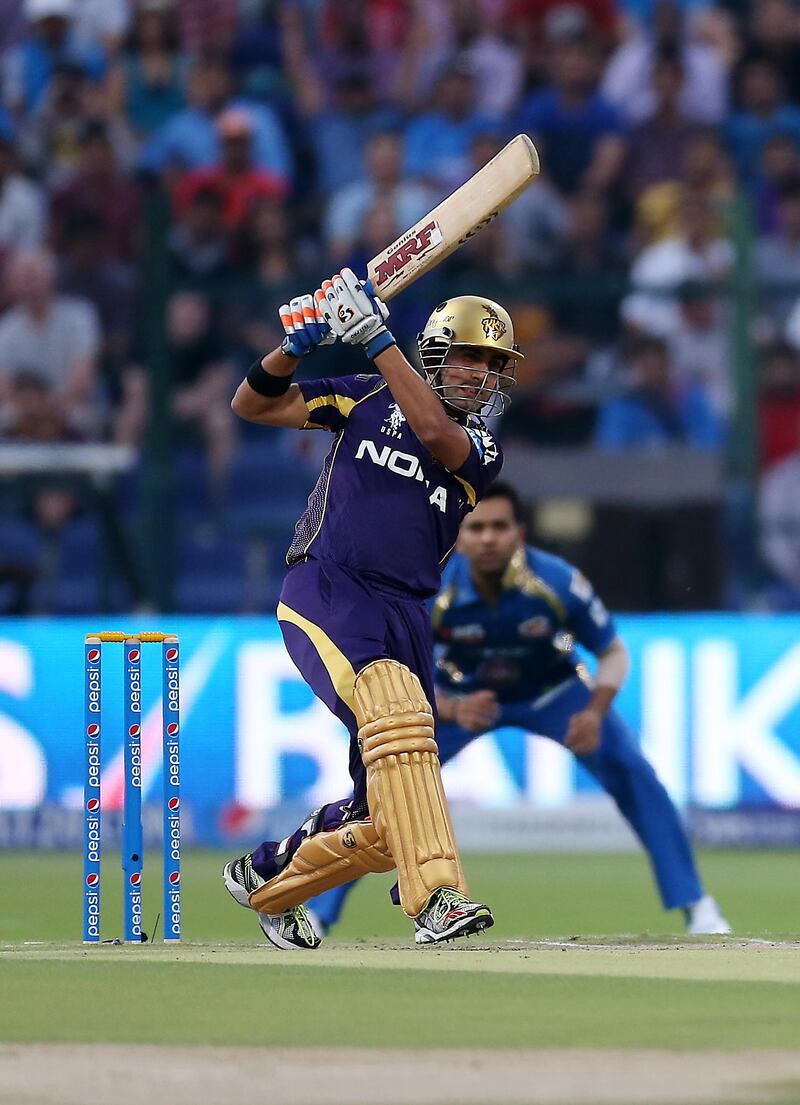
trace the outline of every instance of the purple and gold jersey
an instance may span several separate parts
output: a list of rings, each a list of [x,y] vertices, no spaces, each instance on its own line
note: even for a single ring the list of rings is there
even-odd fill
[[[286,558],[289,565],[307,559],[330,560],[365,577],[422,598],[434,595],[439,587],[441,570],[455,545],[461,520],[475,505],[502,468],[502,454],[499,445],[480,419],[471,417],[465,427],[472,443],[469,455],[458,471],[450,472],[434,459],[413,432],[381,375],[357,375],[298,383],[310,412],[306,428],[324,428],[337,435],[298,525]]]

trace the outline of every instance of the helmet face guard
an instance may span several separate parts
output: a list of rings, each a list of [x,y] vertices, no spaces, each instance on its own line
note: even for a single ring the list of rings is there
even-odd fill
[[[510,402],[510,391],[515,383],[516,360],[523,358],[515,341],[513,323],[509,314],[500,304],[482,297],[463,295],[444,301],[437,305],[417,339],[421,367],[429,383],[449,409],[460,415],[479,414],[484,417],[501,414]],[[475,374],[476,364],[459,364],[457,354],[450,354],[459,347],[470,347],[484,350],[493,358],[501,357],[501,366],[498,370],[486,366],[482,382],[475,388],[462,382],[443,382],[446,368],[461,369]]]
[[[502,414],[511,400],[510,391],[516,382],[516,345],[509,350],[498,350],[505,358],[501,369],[484,368],[483,378],[479,384],[469,385],[462,382],[444,382],[443,373],[447,368],[462,369],[473,373],[479,370],[477,365],[458,364],[457,357],[445,363],[451,352],[462,346],[488,348],[481,343],[474,343],[456,340],[456,334],[446,326],[435,330],[428,328],[418,336],[418,347],[421,366],[429,384],[445,405],[459,415],[472,414],[488,417]],[[475,395],[464,395],[464,389],[468,387]]]

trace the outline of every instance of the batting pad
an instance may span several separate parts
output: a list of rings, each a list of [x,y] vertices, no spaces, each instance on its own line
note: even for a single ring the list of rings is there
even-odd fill
[[[379,836],[371,821],[358,821],[345,824],[334,830],[315,833],[304,840],[281,872],[249,896],[250,906],[257,911],[269,914],[278,914],[323,892],[371,872],[387,872],[395,866],[383,840]]]
[[[423,692],[419,679],[404,665],[392,660],[377,660],[361,670],[355,680],[354,709],[359,726],[359,740],[367,777],[368,806],[379,835],[384,838],[397,868],[401,905],[407,916],[416,917],[426,905],[432,893],[441,886],[453,887],[466,894],[466,887],[442,783],[431,708]]]

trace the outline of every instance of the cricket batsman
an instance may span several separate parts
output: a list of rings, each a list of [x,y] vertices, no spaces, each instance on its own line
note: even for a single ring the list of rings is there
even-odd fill
[[[565,744],[613,799],[648,853],[664,909],[682,908],[689,934],[727,933],[731,931],[715,900],[704,891],[685,830],[670,797],[641,751],[635,737],[611,706],[628,673],[629,656],[609,613],[587,579],[569,563],[525,543],[520,500],[512,486],[498,482],[485,492],[482,501],[462,524],[457,552],[448,564],[441,590],[431,609],[437,648],[436,695],[439,717],[437,736],[442,764],[488,730],[511,725]],[[309,904],[322,932],[337,920],[347,889],[342,887]],[[592,681],[573,646],[575,641],[598,658]]]
[[[231,408],[242,418],[262,425],[330,431],[334,439],[287,554],[288,569],[277,612],[286,648],[309,687],[349,729],[353,794],[319,808],[286,840],[265,842],[223,868],[224,883],[236,901],[257,911],[265,936],[280,948],[314,948],[320,941],[303,902],[368,872],[397,869],[400,905],[414,924],[417,944],[434,943],[482,931],[494,923],[489,907],[469,898],[440,776],[433,677],[433,640],[426,600],[438,593],[441,569],[455,546],[460,524],[501,470],[502,452],[480,416],[501,411],[507,402],[519,354],[510,317],[502,306],[481,297],[463,296],[438,304],[418,338],[421,373],[405,359],[387,326],[388,308],[347,268],[316,291],[279,308],[286,336],[281,346],[254,364],[235,394]],[[362,348],[370,365],[356,375],[292,383],[299,359],[335,337]]]

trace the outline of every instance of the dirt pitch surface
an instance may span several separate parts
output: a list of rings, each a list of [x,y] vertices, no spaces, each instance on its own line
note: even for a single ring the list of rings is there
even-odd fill
[[[274,1105],[496,1105],[677,1105],[681,1103],[742,1103],[795,1101],[786,1092],[792,1082],[800,1088],[800,1052],[695,1053],[574,1049],[517,1052],[477,1051],[428,1051],[415,1054],[382,1050],[184,1048],[123,1045],[33,1045],[0,1045],[0,1104],[5,1105],[84,1105],[87,1100],[125,1105],[229,1105],[234,1101],[259,1101]]]

